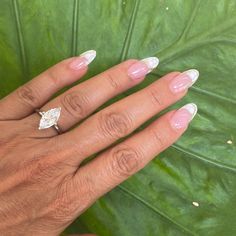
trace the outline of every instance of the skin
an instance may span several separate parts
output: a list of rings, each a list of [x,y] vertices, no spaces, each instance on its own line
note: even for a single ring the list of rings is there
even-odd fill
[[[170,120],[175,111],[168,112],[141,131],[137,132],[118,144],[113,144],[117,140],[130,134],[143,123],[162,110],[181,99],[187,92],[187,90],[175,94],[171,92],[168,85],[181,72],[172,72],[143,89],[95,113],[93,112],[111,98],[121,93],[143,81],[144,77],[137,80],[131,80],[127,74],[128,68],[138,60],[128,60],[88,80],[73,87],[57,97],[49,101],[50,97],[59,90],[71,84],[81,78],[87,71],[87,66],[79,70],[73,70],[68,66],[74,58],[70,58],[57,64],[13,92],[0,101],[0,223],[0,234],[9,236],[14,235],[58,235],[100,197],[145,166],[150,160],[177,140],[187,128],[174,129],[170,124]],[[58,125],[64,131],[59,136],[54,128],[42,130],[37,129],[40,117],[34,110],[40,108],[45,111],[58,106],[62,108]],[[89,156],[106,149],[85,165],[80,164]],[[79,122],[80,124],[74,128],[70,129]]]

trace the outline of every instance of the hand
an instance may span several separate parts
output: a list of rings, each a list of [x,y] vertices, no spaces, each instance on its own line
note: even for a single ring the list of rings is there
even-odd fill
[[[143,89],[89,116],[93,112],[108,100],[143,81],[145,75],[157,66],[158,62],[157,58],[150,58],[143,60],[128,60],[88,80],[73,87],[50,101],[50,97],[60,89],[71,84],[80,78],[86,73],[88,64],[95,58],[95,51],[88,51],[80,56],[67,59],[59,63],[41,74],[1,100],[0,105],[0,227],[0,235],[58,235],[97,199],[146,165],[150,160],[177,140],[184,132],[197,110],[196,105],[189,104],[177,110],[170,111],[140,131],[127,138],[122,142],[113,144],[119,139],[128,135],[143,123],[162,110],[181,99],[187,92],[188,88],[196,81],[199,73],[195,70],[189,70],[183,73],[177,72],[170,73]],[[57,130],[53,127],[41,130],[38,129],[40,117],[35,111],[36,107],[44,111],[61,106],[61,115],[57,123],[63,133],[58,135]],[[86,164],[81,165],[82,160],[106,148],[108,148]],[[79,126],[70,129],[79,122]]]

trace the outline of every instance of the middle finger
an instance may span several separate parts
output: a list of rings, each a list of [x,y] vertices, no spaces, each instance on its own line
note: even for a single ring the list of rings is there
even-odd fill
[[[91,155],[100,151],[116,141],[116,140],[129,134],[147,120],[159,112],[177,101],[185,95],[188,89],[197,79],[199,74],[198,71],[193,69],[194,70],[189,70],[182,73],[178,72],[173,72],[165,76],[143,89],[99,111],[80,124],[80,126],[73,130],[62,135],[55,137],[59,143],[63,143],[63,148],[75,151],[76,155],[72,156],[72,159],[76,162],[72,164],[79,164],[82,160]]]

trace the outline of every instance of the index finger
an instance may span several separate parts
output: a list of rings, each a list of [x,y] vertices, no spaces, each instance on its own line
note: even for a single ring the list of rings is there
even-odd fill
[[[80,78],[86,73],[87,69],[87,65],[95,58],[96,54],[95,50],[89,50],[76,57],[69,58],[58,63],[52,67],[42,73],[22,86],[18,88],[7,96],[0,100],[0,120],[14,120],[23,118],[29,115],[37,108],[39,108],[50,99],[51,96],[62,88],[66,86],[71,84]]]

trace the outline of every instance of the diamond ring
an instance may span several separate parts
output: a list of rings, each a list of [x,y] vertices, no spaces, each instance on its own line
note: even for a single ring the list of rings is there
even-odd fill
[[[46,129],[52,127],[53,127],[57,130],[58,134],[61,134],[62,132],[57,123],[58,119],[59,120],[61,109],[61,107],[57,107],[59,108],[54,108],[49,110],[45,112],[38,109],[35,110],[41,117],[38,129],[40,130],[42,129]]]

